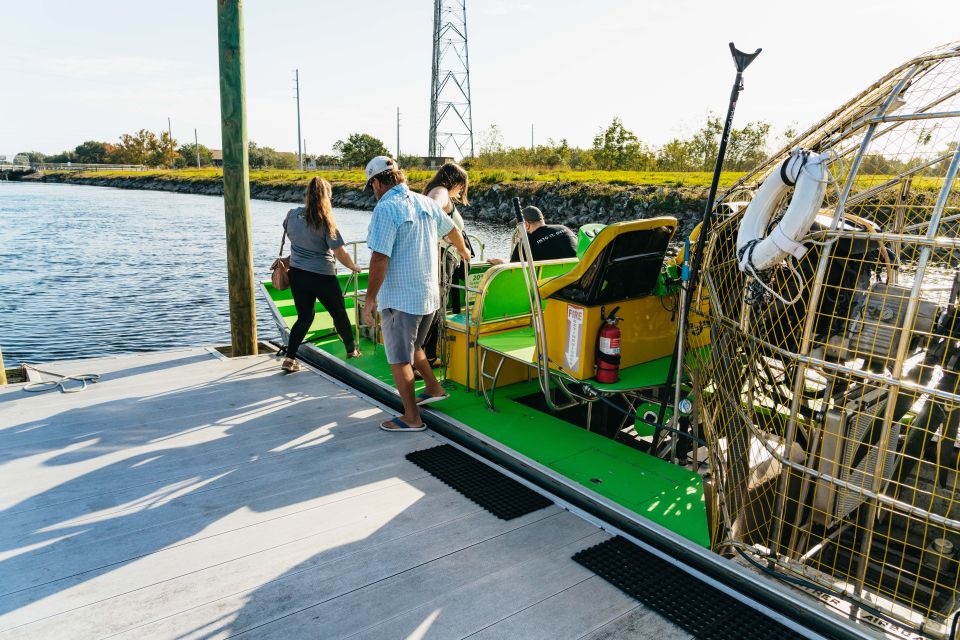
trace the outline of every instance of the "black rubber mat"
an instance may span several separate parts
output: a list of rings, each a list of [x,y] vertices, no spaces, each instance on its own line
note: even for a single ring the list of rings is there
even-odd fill
[[[506,520],[513,519],[549,506],[552,502],[518,482],[502,474],[469,455],[450,445],[441,445],[430,449],[420,450],[407,454],[406,458],[497,517]]]
[[[799,640],[803,637],[770,618],[635,545],[624,538],[618,536],[574,554],[573,559],[697,638],[712,640],[739,640],[748,639]]]

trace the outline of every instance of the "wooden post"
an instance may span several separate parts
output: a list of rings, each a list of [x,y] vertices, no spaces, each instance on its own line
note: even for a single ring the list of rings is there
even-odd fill
[[[245,110],[245,89],[243,48],[242,0],[217,0],[218,26],[224,196],[226,231],[228,282],[229,292],[232,347],[232,356],[253,355],[257,353],[257,343],[249,195],[249,176],[247,136]]]
[[[6,385],[8,381],[7,380],[5,368],[2,354],[2,350],[0,350],[0,385]]]

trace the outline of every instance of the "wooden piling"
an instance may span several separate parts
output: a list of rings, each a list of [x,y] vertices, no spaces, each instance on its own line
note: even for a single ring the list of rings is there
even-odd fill
[[[228,285],[229,289],[232,347],[233,356],[252,355],[257,353],[256,319],[250,214],[248,151],[245,106],[245,91],[243,43],[242,0],[217,0],[222,138],[224,195],[226,230]]]

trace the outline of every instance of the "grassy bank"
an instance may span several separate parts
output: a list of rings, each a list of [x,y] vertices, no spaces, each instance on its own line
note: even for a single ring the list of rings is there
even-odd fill
[[[708,187],[712,176],[707,172],[650,172],[628,171],[555,171],[533,168],[475,170],[470,172],[471,183],[487,185],[516,182],[595,184],[623,186]],[[251,170],[250,175],[252,183],[268,186],[305,185],[313,176],[320,175],[332,183],[347,186],[362,186],[365,181],[363,170],[303,171],[302,170]],[[217,168],[172,170],[72,172],[68,175],[77,177],[109,179],[114,178],[149,178],[189,182],[205,182],[222,179],[222,171]],[[413,170],[408,172],[408,177],[413,187],[423,186],[432,176],[433,171]],[[741,177],[742,173],[726,172],[721,175],[720,187],[729,186]]]

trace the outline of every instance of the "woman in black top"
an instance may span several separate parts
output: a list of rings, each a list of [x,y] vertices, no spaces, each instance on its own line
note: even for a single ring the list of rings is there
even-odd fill
[[[446,214],[450,216],[456,228],[461,234],[472,258],[475,254],[465,230],[464,221],[456,205],[468,206],[468,174],[460,165],[450,162],[441,167],[424,188],[423,193],[435,201]],[[449,276],[451,285],[466,285],[466,265],[455,252],[443,250],[450,244],[442,238],[440,243],[445,263],[445,271]],[[440,362],[437,348],[440,314],[446,312],[447,301],[441,299],[441,308],[434,317],[433,323],[425,341],[424,348],[428,360],[436,366]],[[461,311],[461,289],[451,286],[449,292],[449,300],[452,312],[458,315]]]
[[[284,230],[291,243],[291,256],[289,278],[291,290],[297,312],[297,320],[291,329],[287,349],[287,356],[282,365],[285,371],[298,371],[301,367],[295,358],[298,349],[315,318],[315,303],[318,299],[332,318],[337,332],[344,343],[348,358],[359,356],[350,322],[347,315],[338,279],[335,259],[357,274],[360,270],[344,247],[344,241],[336,226],[331,203],[331,186],[328,181],[314,176],[307,187],[305,205],[289,211],[284,222]]]

